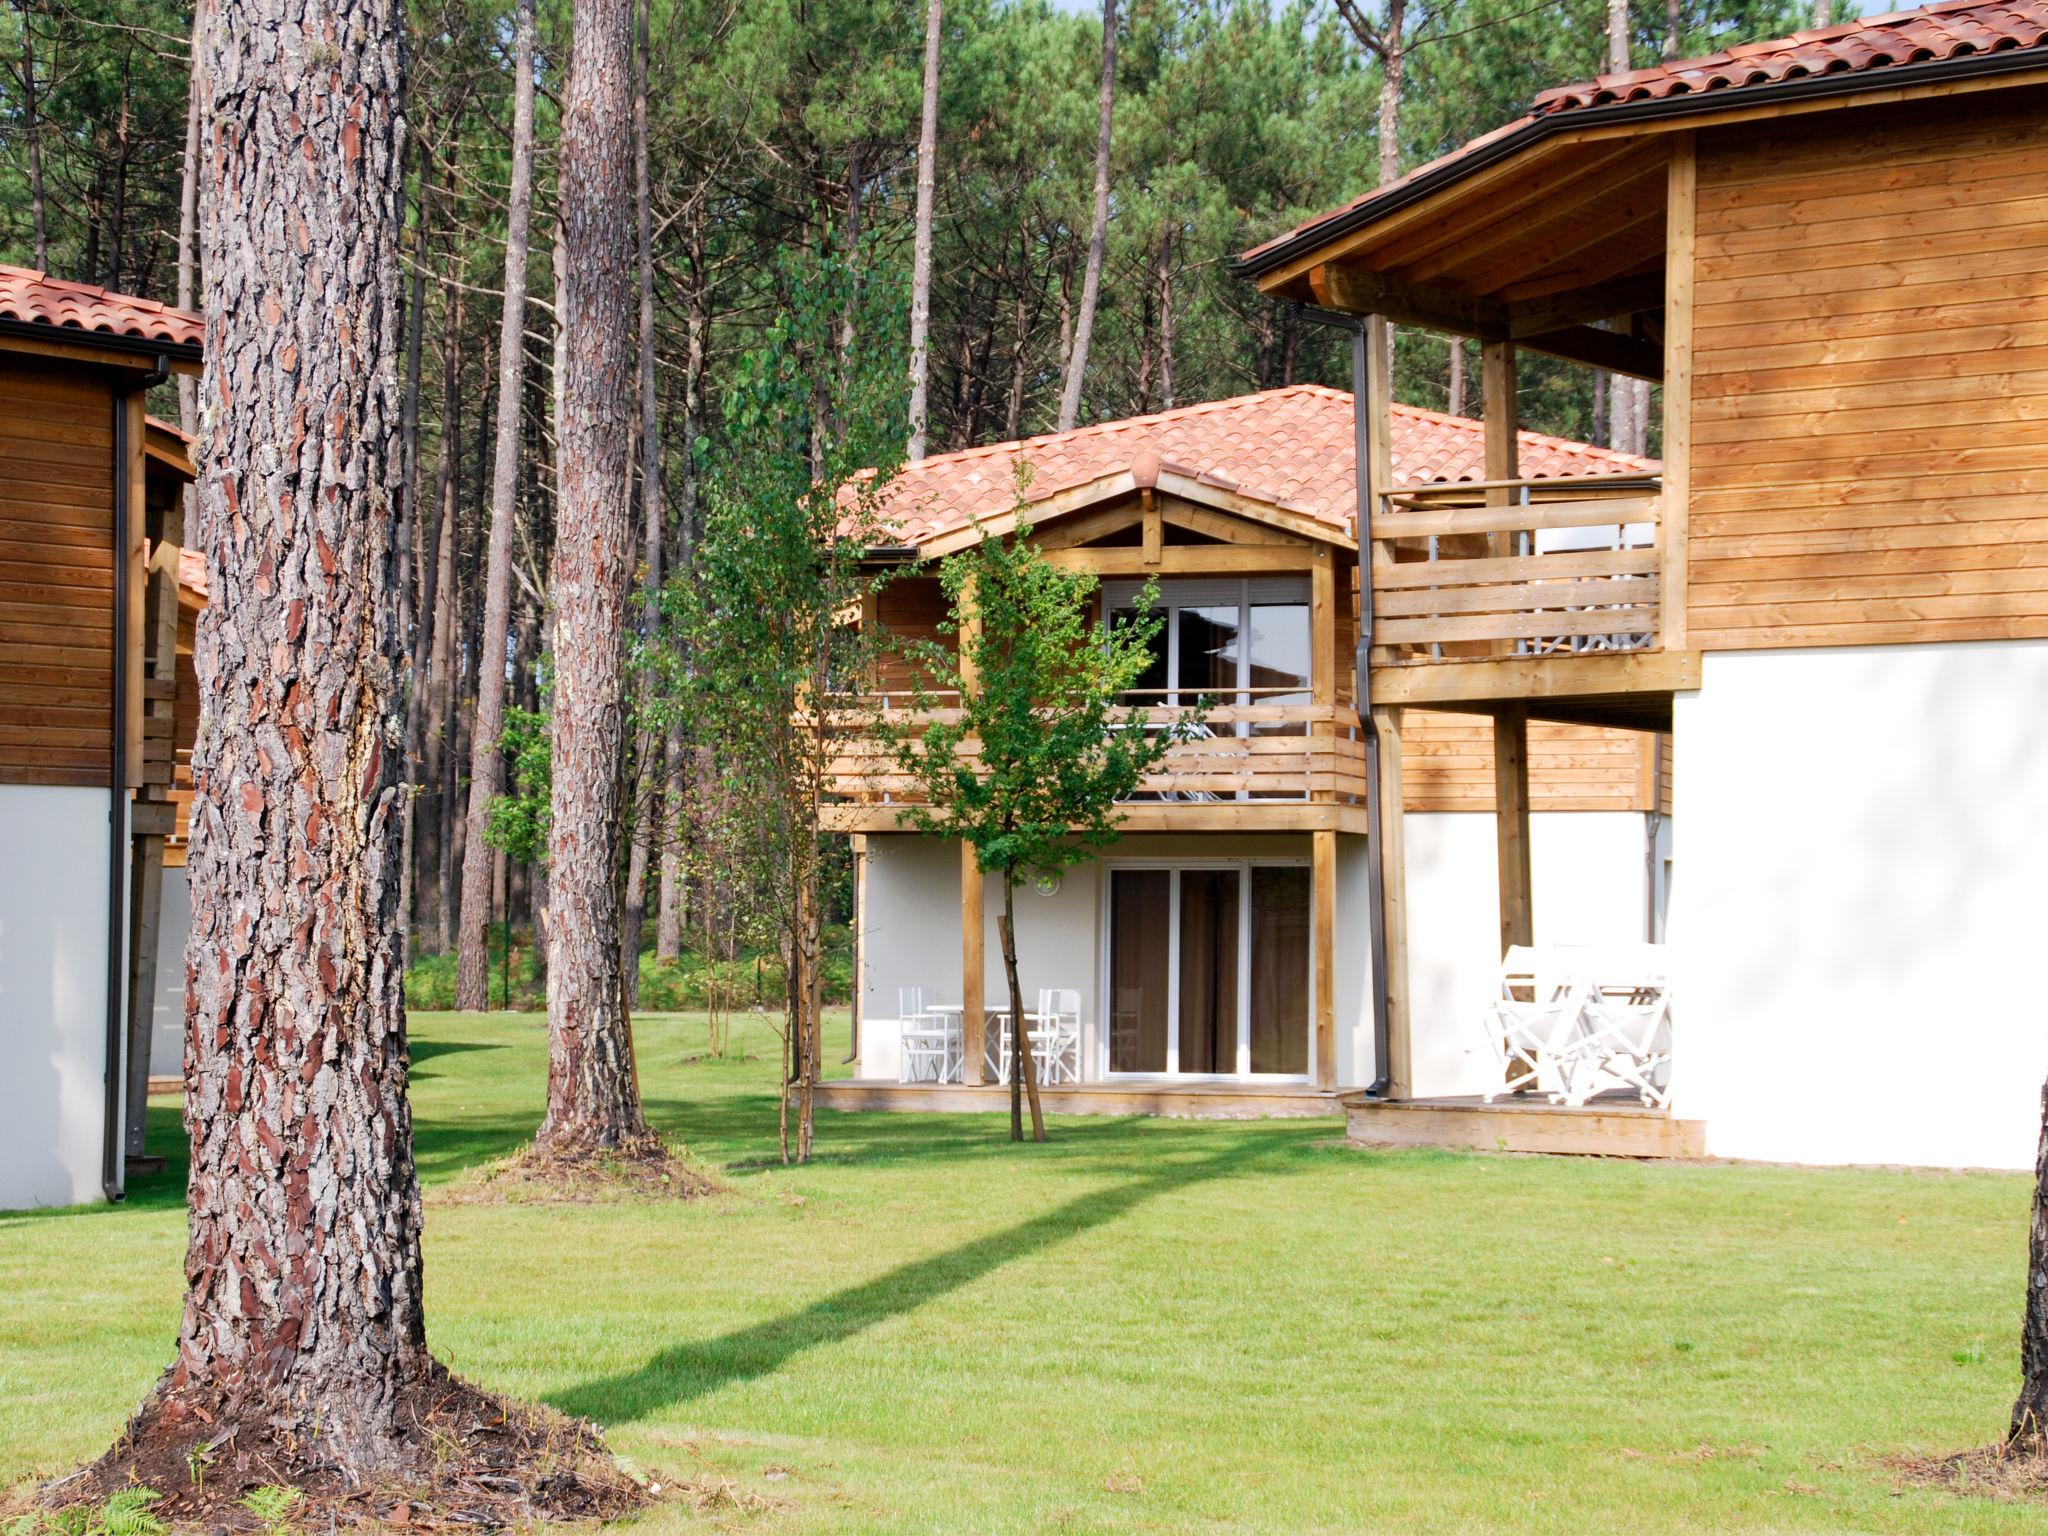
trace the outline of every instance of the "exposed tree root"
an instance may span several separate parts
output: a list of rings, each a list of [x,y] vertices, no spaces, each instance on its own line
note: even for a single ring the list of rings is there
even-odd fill
[[[99,1505],[123,1488],[144,1484],[162,1496],[151,1512],[175,1529],[254,1531],[269,1528],[243,1502],[255,1488],[290,1488],[300,1493],[288,1523],[298,1530],[323,1530],[350,1524],[436,1530],[458,1526],[494,1530],[551,1522],[613,1519],[658,1497],[660,1482],[637,1482],[607,1451],[595,1426],[546,1407],[503,1399],[458,1379],[436,1363],[429,1377],[404,1393],[396,1406],[400,1431],[390,1446],[389,1463],[370,1470],[336,1463],[315,1438],[303,1436],[259,1411],[242,1410],[193,1391],[152,1397],[100,1462],[43,1488],[38,1502],[49,1509]]]
[[[2048,1448],[2017,1446],[2003,1442],[1938,1457],[1890,1459],[1889,1464],[1907,1486],[1942,1489],[1960,1495],[2048,1503]]]
[[[616,1147],[595,1146],[570,1150],[532,1146],[433,1196],[435,1204],[506,1204],[599,1203],[632,1200],[692,1199],[719,1192],[720,1185],[669,1148],[659,1135],[651,1132]]]

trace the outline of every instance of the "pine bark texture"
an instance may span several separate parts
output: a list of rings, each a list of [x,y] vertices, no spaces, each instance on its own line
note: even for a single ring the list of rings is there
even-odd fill
[[[1107,234],[1115,74],[1116,0],[1103,0],[1103,52],[1098,104],[1098,131],[1091,234],[1071,352],[1068,357],[1058,424],[1059,431],[1073,430],[1078,418],[1097,307]]]
[[[198,523],[211,597],[198,622],[195,660],[204,713],[194,753],[192,920],[187,957],[186,1121],[191,1143],[186,1303],[176,1359],[144,1413],[208,1399],[314,1438],[324,1456],[359,1469],[397,1468],[402,1457],[396,1399],[428,1370],[421,1305],[420,1198],[413,1164],[398,931],[401,635],[396,620],[397,336],[403,148],[401,7],[393,0],[220,0],[205,31],[200,194],[207,324]]]
[[[504,286],[498,359],[498,392],[481,642],[477,654],[477,700],[472,733],[459,925],[456,1001],[460,1011],[483,1011],[489,1007],[488,923],[494,851],[485,840],[491,804],[501,790],[513,528],[516,519],[534,142],[534,0],[519,0],[516,24],[514,113]]]
[[[624,670],[621,644],[630,577],[632,420],[634,400],[635,220],[630,140],[632,0],[575,0],[571,73],[564,101],[560,177],[566,308],[559,408],[558,525],[551,579],[556,659],[549,875],[551,950],[548,984],[550,1063],[547,1111],[538,1140],[543,1151],[574,1155],[644,1136],[621,967],[618,871],[622,829]]]
[[[942,0],[927,0],[922,106],[917,168],[912,297],[910,323],[910,384],[908,462],[918,463],[926,456],[929,412],[928,397],[930,312],[940,49],[942,34]]]
[[[2031,1212],[2030,1237],[2022,1337],[2022,1387],[2013,1409],[2009,1438],[2015,1446],[2048,1455],[2048,1085],[2043,1085],[2043,1128],[2037,1151],[2036,1184]]]

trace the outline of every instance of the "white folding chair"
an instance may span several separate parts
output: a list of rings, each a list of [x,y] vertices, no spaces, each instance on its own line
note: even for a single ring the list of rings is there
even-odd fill
[[[1041,990],[1038,1012],[1030,1017],[1036,1026],[1031,1033],[1035,1062],[1042,1084],[1078,1083],[1080,1064],[1080,998],[1077,989],[1055,989]]]
[[[1614,959],[1584,973],[1583,1000],[1584,1040],[1569,1102],[1582,1104],[1600,1092],[1616,1089],[1632,1090],[1644,1105],[1668,1109],[1672,1043],[1671,998],[1661,958],[1635,957]]]
[[[952,1050],[949,1033],[941,1020],[928,1011],[925,990],[919,987],[899,988],[899,1027],[900,1053],[899,1080],[906,1083],[923,1082],[941,1083],[948,1080]]]
[[[1584,1030],[1579,990],[1570,974],[1556,973],[1535,948],[1514,945],[1503,959],[1497,993],[1481,1018],[1482,1042],[1473,1048],[1490,1051],[1500,1068],[1499,1080],[1481,1098],[1488,1104],[1501,1096],[1539,1089],[1557,1103],[1566,1097],[1573,1059],[1581,1046]]]

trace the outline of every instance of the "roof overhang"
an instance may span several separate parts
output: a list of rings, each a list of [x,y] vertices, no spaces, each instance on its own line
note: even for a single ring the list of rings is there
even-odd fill
[[[1886,67],[1882,70],[1828,74],[1695,94],[1678,94],[1556,111],[1524,118],[1352,205],[1247,253],[1232,264],[1232,273],[1255,281],[1260,291],[1403,320],[1466,334],[1512,336],[1519,325],[1521,344],[1537,351],[1554,351],[1532,339],[1529,318],[1479,307],[1462,313],[1444,292],[1411,282],[1374,293],[1323,296],[1314,292],[1314,273],[1363,249],[1399,215],[1453,211],[1460,203],[1537,170],[1561,150],[1645,140],[1690,128],[1725,125],[1771,116],[1907,101],[1930,96],[2048,83],[2048,58],[2040,48],[2015,48]]]
[[[1008,535],[1023,521],[1039,529],[1078,513],[1151,490],[1212,510],[1318,543],[1355,551],[1356,542],[1349,532],[1312,513],[1245,494],[1226,481],[1182,467],[1158,462],[1155,455],[1152,463],[1142,463],[1032,497],[1018,508],[941,532],[915,546],[917,559],[938,559],[971,547],[986,538]]]
[[[197,343],[186,343],[30,321],[0,318],[0,352],[21,353],[104,367],[133,368],[148,371],[162,357],[173,374],[196,376],[202,371],[203,351]]]

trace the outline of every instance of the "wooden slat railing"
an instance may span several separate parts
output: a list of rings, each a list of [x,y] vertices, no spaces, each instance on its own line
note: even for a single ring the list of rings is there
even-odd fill
[[[1172,744],[1155,770],[1140,781],[1137,798],[1149,802],[1211,803],[1229,800],[1285,800],[1363,804],[1365,784],[1362,732],[1355,711],[1339,706],[1251,703],[1196,710],[1202,735]],[[829,767],[827,793],[838,800],[873,804],[916,804],[923,798],[918,781],[903,772],[888,743],[863,732],[873,715],[867,701],[850,702],[827,717],[847,733]],[[1184,711],[1165,705],[1136,705],[1118,712],[1126,726],[1162,725],[1179,718]],[[895,711],[911,725],[958,721],[958,709],[938,708],[919,712]],[[960,757],[971,760],[979,755],[979,743],[971,738],[961,745]]]
[[[1658,484],[1654,479],[1596,477],[1412,487],[1386,499],[1371,523],[1375,664],[1409,664],[1492,655],[1542,655],[1649,648],[1659,630]]]

